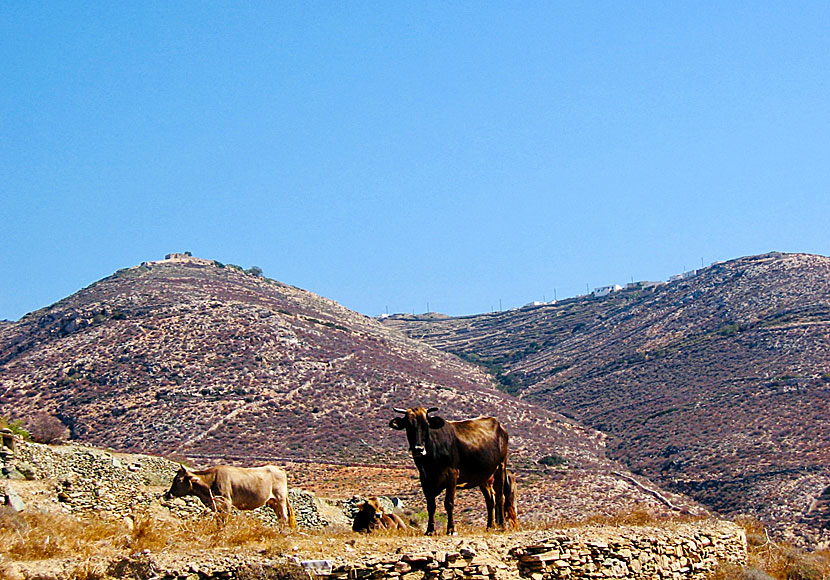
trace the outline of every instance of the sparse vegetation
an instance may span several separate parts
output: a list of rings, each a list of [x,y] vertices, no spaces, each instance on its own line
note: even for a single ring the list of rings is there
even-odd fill
[[[554,453],[554,454],[547,455],[539,459],[538,459],[537,463],[541,465],[550,466],[559,466],[563,465],[567,463],[567,459],[559,455]]]
[[[710,580],[824,580],[830,576],[830,551],[820,550],[811,552],[796,548],[790,545],[773,542],[764,526],[754,518],[744,517],[735,520],[746,530],[749,553],[749,560],[745,568],[733,565],[722,565],[710,576]]]
[[[38,443],[51,444],[62,443],[69,439],[70,431],[68,427],[56,416],[45,413],[38,413],[26,421],[26,425],[33,441]]]
[[[10,430],[14,434],[26,440],[31,440],[31,435],[24,425],[23,421],[19,419],[13,420],[4,416],[0,416],[0,428],[5,428]]]
[[[225,548],[229,547],[262,550],[275,554],[285,551],[288,544],[283,530],[268,526],[248,515],[235,513],[225,517],[209,516],[197,521],[189,521],[172,518],[160,518],[147,513],[139,514],[125,520],[106,519],[98,515],[80,516],[34,511],[17,513],[8,508],[0,508],[0,555],[12,560],[24,561],[51,558],[86,558],[97,555],[110,555],[135,552],[147,549],[157,551],[169,549],[174,546],[176,550]]]

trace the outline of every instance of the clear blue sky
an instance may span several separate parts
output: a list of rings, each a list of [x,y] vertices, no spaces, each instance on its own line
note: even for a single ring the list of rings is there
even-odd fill
[[[830,2],[814,2],[436,2],[203,3],[199,2],[0,2],[0,319],[14,319],[58,300],[119,269],[179,251],[247,267],[258,265],[267,276],[319,293],[367,315],[432,310],[461,315],[582,293],[588,287],[660,278],[713,261],[773,250],[830,254]]]

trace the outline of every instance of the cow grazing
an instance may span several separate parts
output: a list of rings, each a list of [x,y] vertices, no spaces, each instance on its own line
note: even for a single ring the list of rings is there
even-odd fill
[[[454,534],[453,507],[457,488],[464,489],[479,487],[484,496],[487,509],[487,529],[493,528],[494,520],[498,526],[504,527],[504,487],[508,446],[508,434],[495,418],[487,417],[458,421],[447,421],[440,417],[429,414],[438,409],[411,408],[407,410],[393,409],[404,416],[393,418],[388,425],[392,428],[406,431],[409,447],[419,473],[421,486],[427,502],[428,520],[426,535],[432,535],[435,531],[434,515],[436,508],[436,497],[446,489],[444,504],[447,514],[447,534]]]
[[[377,497],[368,497],[361,505],[358,512],[355,516],[352,528],[354,532],[362,532],[367,533],[379,529],[408,529],[408,526],[401,517],[396,514],[384,512]]]
[[[267,505],[273,509],[279,519],[292,527],[296,527],[296,519],[292,508],[288,501],[287,475],[283,470],[273,465],[249,468],[219,465],[198,471],[189,471],[183,465],[174,478],[171,487],[165,495],[165,499],[193,495],[200,499],[205,506],[214,511],[228,512],[231,506],[243,510],[251,510]]]

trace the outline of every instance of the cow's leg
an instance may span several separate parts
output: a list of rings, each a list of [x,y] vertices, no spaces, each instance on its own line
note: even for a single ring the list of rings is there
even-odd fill
[[[456,485],[449,485],[446,490],[444,502],[444,506],[447,514],[447,535],[454,535],[455,532],[454,527],[453,511],[456,491]]]
[[[447,515],[447,535],[451,535],[455,534],[453,512],[458,478],[458,474],[456,470],[451,470],[448,474],[444,504]]]
[[[215,506],[215,512],[223,514],[229,514],[231,511],[232,504],[231,500],[225,497],[221,496],[214,495],[213,499]]]
[[[427,506],[428,518],[428,522],[427,526],[426,535],[433,535],[435,532],[435,523],[434,519],[436,508],[436,494],[429,492],[430,493],[425,492]]]
[[[495,508],[495,516],[496,524],[502,529],[504,529],[504,486],[506,474],[506,465],[503,463],[499,465],[494,474],[494,481],[493,485]]]
[[[494,509],[495,504],[493,488],[488,482],[480,486],[480,489],[484,497],[487,510],[487,529],[491,529],[493,527]]]

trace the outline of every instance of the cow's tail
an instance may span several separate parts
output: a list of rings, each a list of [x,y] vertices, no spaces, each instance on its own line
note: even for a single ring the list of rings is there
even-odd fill
[[[290,502],[286,496],[286,503],[288,515],[288,523],[289,527],[293,528],[297,528],[297,522],[294,510]]]

